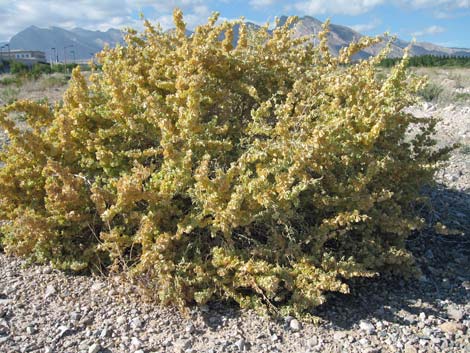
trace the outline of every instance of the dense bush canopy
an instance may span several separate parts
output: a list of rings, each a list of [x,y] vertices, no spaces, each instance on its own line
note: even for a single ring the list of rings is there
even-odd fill
[[[104,267],[118,271],[130,271],[160,302],[173,304],[202,303],[218,298],[235,299],[241,306],[297,314],[323,303],[327,291],[349,292],[346,279],[388,272],[411,274],[413,259],[405,248],[405,238],[422,223],[413,212],[421,184],[430,182],[443,151],[432,151],[432,120],[417,119],[402,110],[415,102],[415,93],[423,83],[408,76],[405,69],[406,59],[392,69],[387,79],[377,79],[376,68],[386,54],[351,64],[349,59],[362,48],[378,42],[379,38],[366,38],[343,49],[337,58],[328,53],[326,28],[319,36],[319,46],[307,44],[309,38],[293,39],[290,27],[295,18],[271,31],[250,29],[242,22],[218,24],[216,14],[188,38],[180,10],[174,12],[176,30],[166,33],[146,22],[142,35],[131,30],[126,37],[127,45],[104,50],[100,56],[103,71],[92,73],[89,84],[76,68],[62,104],[51,109],[47,104],[19,101],[0,110],[0,121],[10,140],[2,147],[0,177],[0,215],[4,249],[10,253],[76,270]],[[412,138],[404,138],[409,125],[422,124],[421,132]],[[14,123],[18,115],[28,124],[25,130]],[[234,31],[239,31],[238,43],[233,43]]]

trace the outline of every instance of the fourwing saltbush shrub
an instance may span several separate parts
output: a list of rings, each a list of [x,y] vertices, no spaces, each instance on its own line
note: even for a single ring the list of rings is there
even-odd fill
[[[102,70],[92,73],[89,84],[76,68],[62,104],[51,108],[47,104],[19,101],[0,110],[0,123],[10,136],[1,153],[0,186],[0,213],[4,251],[40,262],[51,262],[59,268],[82,270],[99,266],[131,273],[163,304],[203,303],[216,298],[233,299],[243,307],[298,315],[324,302],[326,292],[348,293],[347,279],[391,272],[408,275],[413,273],[413,256],[405,249],[405,239],[421,222],[414,212],[421,185],[429,183],[445,151],[433,149],[433,120],[415,118],[403,110],[415,102],[416,93],[424,84],[406,73],[406,58],[394,67],[383,81],[376,78],[376,67],[388,55],[386,50],[376,57],[351,63],[352,55],[381,39],[366,37],[342,50],[338,57],[330,56],[327,44],[327,25],[318,36],[319,46],[308,45],[309,38],[293,38],[290,28],[295,18],[270,32],[266,27],[251,31],[242,21],[218,23],[215,14],[188,38],[180,10],[174,12],[176,30],[167,33],[147,22],[143,33],[128,31],[126,45],[104,50],[99,57]],[[405,137],[410,124],[421,124],[421,131],[412,138]],[[14,116],[20,116],[28,128],[16,126]],[[239,30],[239,41],[233,45],[234,31]]]

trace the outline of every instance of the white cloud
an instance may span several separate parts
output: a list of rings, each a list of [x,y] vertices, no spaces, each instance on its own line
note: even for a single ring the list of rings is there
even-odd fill
[[[335,14],[356,15],[367,12],[371,10],[379,5],[384,3],[384,0],[313,0],[308,0],[306,1],[300,1],[293,4],[293,8],[301,13],[310,15],[327,14]]]
[[[52,0],[0,0],[0,41],[6,41],[13,35],[29,26],[47,27],[56,26],[68,29],[79,27],[95,30],[106,30],[110,28],[120,28],[130,26],[138,29],[142,28],[142,23],[138,17],[139,13],[145,8],[153,9],[153,14],[148,18],[153,22],[161,21],[162,27],[166,29],[173,27],[172,12],[175,7],[181,8],[185,14],[185,20],[190,28],[206,21],[211,12],[207,5],[209,1],[199,0],[169,0],[165,1],[145,0],[74,0],[73,2]]]
[[[375,18],[370,22],[368,23],[359,24],[350,26],[351,28],[360,33],[366,32],[370,31],[374,29],[382,23],[381,19]]]
[[[251,6],[257,9],[258,8],[267,7],[273,5],[279,1],[277,0],[250,0],[249,3]]]
[[[411,33],[411,35],[415,37],[419,37],[429,35],[435,35],[441,33],[445,31],[445,28],[441,27],[442,26],[433,25],[422,30]]]
[[[406,3],[416,8],[426,8],[437,7],[451,9],[459,9],[470,8],[470,0],[407,0],[409,1],[404,0],[403,3]]]
[[[470,0],[394,0],[390,1],[380,0],[297,0],[286,6],[287,9],[297,11],[301,14],[311,15],[326,14],[333,14],[356,15],[368,12],[381,5],[388,4],[398,5],[414,9],[421,9],[425,8],[434,9],[439,12],[446,11],[446,12],[465,9],[470,9]],[[280,1],[278,0],[250,0],[249,3],[252,7],[258,9],[264,7],[268,7]]]

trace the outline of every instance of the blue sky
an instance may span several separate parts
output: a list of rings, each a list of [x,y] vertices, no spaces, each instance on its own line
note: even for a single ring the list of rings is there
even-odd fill
[[[143,13],[145,17],[154,22],[160,22],[165,29],[171,27],[171,12],[174,7],[182,8],[190,28],[206,20],[212,11],[219,11],[223,18],[234,19],[243,16],[248,20],[258,23],[272,22],[276,16],[285,15],[312,16],[322,20],[330,17],[333,23],[349,26],[364,34],[373,35],[388,31],[406,40],[415,38],[419,41],[427,41],[446,46],[470,48],[470,0],[394,0],[390,1],[376,0],[295,0],[288,2],[277,0],[223,0],[219,1],[187,0],[166,0],[161,1],[143,0],[81,0],[67,1],[37,0],[0,0],[0,41],[7,41],[14,34],[31,25],[42,27],[57,26],[67,28],[81,27],[96,30],[105,30],[111,27],[116,28],[127,26],[141,28],[139,13]]]

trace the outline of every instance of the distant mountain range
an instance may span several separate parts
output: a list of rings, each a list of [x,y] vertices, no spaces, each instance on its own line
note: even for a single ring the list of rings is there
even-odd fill
[[[95,54],[103,49],[105,43],[114,46],[119,43],[123,43],[122,31],[110,28],[107,32],[86,30],[81,28],[66,30],[58,27],[42,28],[31,26],[13,36],[10,41],[11,49],[40,50],[45,52],[48,59],[55,55],[61,62],[64,58],[64,47],[67,60],[71,60],[74,54],[77,60],[89,59]],[[351,41],[360,39],[363,35],[346,26],[330,24],[329,45],[333,54],[337,54],[341,48],[347,46]],[[470,56],[470,49],[449,48],[429,43],[418,42],[411,45],[411,55],[416,56],[420,55],[455,56]],[[316,34],[321,30],[322,22],[310,16],[301,17],[295,27],[295,36]],[[411,44],[406,41],[397,39],[392,45],[391,57],[402,57],[404,48]],[[359,58],[365,58],[377,54],[385,46],[384,42],[359,52],[355,57]],[[284,24],[288,17],[282,16],[279,23]],[[257,24],[247,23],[251,28],[258,28]],[[234,42],[236,42],[238,35],[238,28],[236,28]],[[192,34],[188,30],[188,35]]]
[[[412,56],[430,55],[443,56],[470,56],[470,49],[450,48],[424,42],[416,42],[411,45],[410,52]],[[334,24],[330,24],[329,47],[333,54],[338,54],[340,49],[348,45],[349,43],[362,37],[363,35],[348,27]],[[295,25],[296,36],[309,35],[317,33],[321,30],[322,22],[310,16],[306,16],[301,18],[299,22]],[[398,39],[392,43],[390,57],[401,57],[405,48],[409,46],[410,42]],[[376,45],[365,49],[356,55],[360,58],[366,58],[376,54],[386,46],[386,40]],[[281,23],[286,21],[288,17],[282,16]]]
[[[34,26],[30,26],[12,37],[10,41],[11,49],[36,50],[44,51],[49,61],[53,56],[60,61],[64,60],[65,55],[68,61],[74,58],[78,60],[89,59],[95,54],[101,51],[106,43],[113,47],[118,43],[124,43],[122,33],[119,29],[110,29],[106,32],[98,31],[92,31],[79,28],[68,30],[59,27],[41,28]]]

